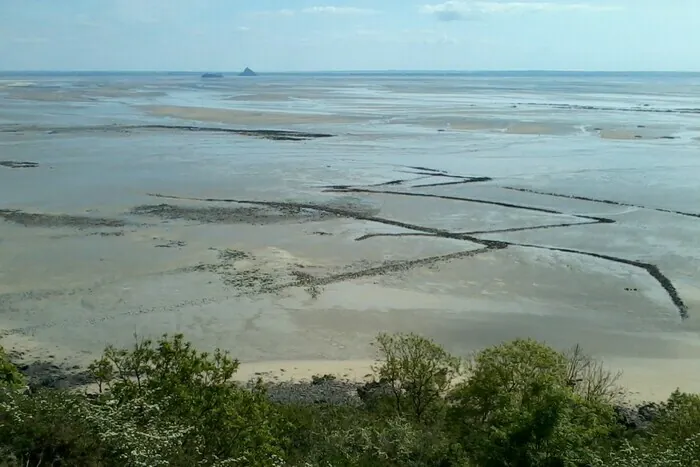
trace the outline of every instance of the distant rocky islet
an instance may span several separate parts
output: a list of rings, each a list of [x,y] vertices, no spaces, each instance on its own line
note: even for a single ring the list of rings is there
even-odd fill
[[[202,78],[207,79],[223,78],[225,74],[221,73],[208,72],[201,75]],[[246,67],[243,72],[239,73],[238,76],[258,76],[256,75],[258,74],[248,67]]]

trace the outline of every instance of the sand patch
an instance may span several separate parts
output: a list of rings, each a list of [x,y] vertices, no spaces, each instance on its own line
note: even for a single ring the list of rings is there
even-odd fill
[[[23,89],[21,90],[14,90],[5,96],[7,99],[40,102],[87,102],[94,101],[97,99],[84,96],[82,93],[61,91],[54,92],[46,91],[41,91],[30,89]]]
[[[670,128],[650,128],[644,125],[639,125],[635,128],[605,128],[595,127],[591,130],[595,132],[603,139],[612,140],[669,140],[676,139],[678,138],[672,135],[674,130]]]
[[[293,113],[273,112],[261,112],[231,109],[176,106],[137,106],[149,115],[210,122],[217,122],[229,124],[252,125],[274,125],[297,124],[328,123],[351,123],[368,120],[367,118],[350,116]]]
[[[282,102],[292,100],[292,96],[285,94],[263,93],[256,94],[246,94],[242,95],[232,96],[226,99],[232,101],[257,102]]]
[[[504,129],[504,125],[497,123],[499,122],[484,120],[482,121],[462,121],[454,122],[450,121],[446,128],[453,130],[475,131],[492,130],[500,130]]]
[[[644,136],[632,130],[612,129],[604,129],[599,131],[599,134],[602,139],[615,140],[624,140],[645,139]]]
[[[505,128],[505,133],[509,134],[526,135],[563,135],[573,133],[573,128],[564,126],[550,125],[535,123],[521,122],[510,124]]]
[[[553,124],[533,122],[516,121],[496,119],[471,119],[467,120],[459,118],[453,119],[447,117],[438,121],[432,118],[413,120],[407,122],[399,119],[392,123],[408,123],[417,124],[430,127],[436,127],[442,130],[475,131],[496,131],[508,134],[525,135],[563,135],[572,134],[575,129],[571,125],[551,123]]]

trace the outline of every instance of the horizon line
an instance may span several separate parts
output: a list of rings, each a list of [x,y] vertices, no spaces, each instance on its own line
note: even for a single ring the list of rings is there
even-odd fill
[[[309,70],[276,70],[254,71],[259,74],[298,74],[321,73],[441,73],[638,73],[652,73],[699,74],[700,70],[596,70],[574,69],[351,69],[335,70],[311,69]],[[237,74],[243,70],[219,70],[211,69],[189,70],[179,70],[175,69],[169,70],[127,69],[0,69],[0,74],[5,73],[151,73],[155,74],[168,73],[199,73],[212,72]]]

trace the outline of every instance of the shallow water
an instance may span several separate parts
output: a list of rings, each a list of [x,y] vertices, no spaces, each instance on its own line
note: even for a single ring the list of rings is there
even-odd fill
[[[0,160],[39,163],[38,168],[0,168],[0,331],[6,344],[30,351],[27,358],[48,356],[82,363],[107,343],[128,344],[134,335],[181,330],[202,346],[224,346],[246,360],[315,359],[363,359],[372,354],[367,344],[376,331],[412,330],[428,334],[459,353],[510,338],[532,336],[562,347],[581,341],[590,351],[619,362],[642,356],[663,372],[663,359],[699,359],[700,259],[699,125],[700,74],[507,74],[366,74],[282,75],[204,80],[194,75],[0,75]],[[210,131],[206,127],[331,133],[334,137],[286,141]],[[283,214],[226,217],[225,209],[252,205],[182,198],[207,198],[289,204],[262,206]],[[244,252],[231,264],[220,258],[229,249]],[[669,385],[700,385],[690,377]],[[134,207],[170,204],[161,211]],[[655,266],[662,280],[646,268]]]

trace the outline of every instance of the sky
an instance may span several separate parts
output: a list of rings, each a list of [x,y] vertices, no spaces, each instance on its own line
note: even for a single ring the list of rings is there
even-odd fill
[[[700,0],[373,0],[0,0],[0,70],[79,70],[232,71],[250,67],[256,71],[375,70],[578,70],[601,71],[700,71]]]

